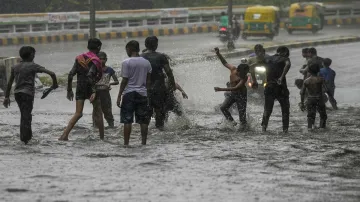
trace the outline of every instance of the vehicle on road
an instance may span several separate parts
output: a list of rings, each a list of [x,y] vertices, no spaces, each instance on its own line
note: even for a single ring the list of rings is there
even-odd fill
[[[278,7],[272,6],[252,6],[247,8],[245,12],[244,25],[244,29],[241,37],[245,40],[249,37],[267,37],[272,40],[276,36],[279,34],[280,20],[280,11]]]
[[[220,41],[224,43],[228,41],[230,36],[230,32],[228,31],[229,29],[225,27],[220,27],[219,32],[219,37]]]
[[[325,22],[324,13],[325,15],[325,8],[322,3],[315,3],[317,2],[311,3],[312,2],[308,3],[297,3],[291,4],[290,8],[289,9],[289,20],[286,27],[288,33],[291,34],[295,31],[310,31],[314,34],[323,29]]]

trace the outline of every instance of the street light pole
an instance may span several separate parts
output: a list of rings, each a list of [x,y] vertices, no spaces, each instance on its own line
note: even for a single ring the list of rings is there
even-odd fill
[[[232,14],[232,10],[233,2],[232,0],[228,0],[228,14],[230,29],[228,42],[227,46],[228,50],[232,50],[236,48],[235,47],[233,40],[233,34],[232,36],[233,31]]]
[[[95,25],[96,23],[95,21],[96,17],[95,4],[95,0],[89,0],[90,10],[90,38],[95,38],[96,36],[96,29]]]

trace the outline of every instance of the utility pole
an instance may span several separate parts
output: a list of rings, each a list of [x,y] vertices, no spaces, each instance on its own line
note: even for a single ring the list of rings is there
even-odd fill
[[[232,0],[228,0],[228,16],[230,28],[229,37],[227,46],[228,50],[232,50],[236,48],[235,47],[233,40],[233,30],[232,15],[233,17],[232,12],[233,1]]]
[[[96,15],[95,4],[95,0],[89,0],[90,10],[90,38],[95,38],[96,36],[96,21],[95,23]]]

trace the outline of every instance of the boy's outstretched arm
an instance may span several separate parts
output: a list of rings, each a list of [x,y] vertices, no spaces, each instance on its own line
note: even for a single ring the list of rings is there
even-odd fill
[[[302,89],[300,93],[301,97],[301,100],[300,107],[303,112],[305,108],[304,105],[304,104],[306,89],[306,83],[304,82]]]
[[[236,67],[230,64],[228,64],[224,57],[221,55],[219,48],[215,47],[217,48],[214,49],[217,56],[225,67],[229,69],[231,71],[236,70]]]
[[[76,60],[71,70],[68,75],[67,93],[67,99],[70,101],[72,101],[74,97],[74,94],[72,90],[72,85],[73,77],[77,74],[76,72],[77,64],[77,63]]]
[[[119,83],[119,81],[115,73],[112,75],[112,77],[114,81],[115,82],[110,83],[110,85],[118,85]]]
[[[279,84],[280,82],[281,84],[284,79],[289,70],[290,70],[291,64],[289,60],[288,59],[285,63],[285,67],[279,80]]]
[[[54,89],[58,88],[58,84],[57,80],[56,75],[55,73],[49,70],[45,69],[43,70],[42,71],[42,72],[47,74],[51,76],[53,85],[52,84],[51,88]]]
[[[185,92],[178,83],[175,83],[176,89],[179,90],[182,94],[184,99],[188,99],[188,97],[186,93]]]
[[[245,79],[241,79],[239,83],[234,87],[222,88],[216,87],[214,88],[216,92],[221,91],[235,91],[239,90],[243,87],[245,86],[246,81]]]
[[[15,78],[13,69],[12,68],[11,73],[7,86],[5,94],[5,98],[3,102],[4,107],[7,108],[8,108],[9,105],[10,107],[10,94],[13,82],[14,82],[14,78]]]

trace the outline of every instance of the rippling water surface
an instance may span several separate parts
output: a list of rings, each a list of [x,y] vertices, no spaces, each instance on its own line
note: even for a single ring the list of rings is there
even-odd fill
[[[15,101],[9,109],[0,108],[0,201],[242,201],[360,201],[360,132],[359,83],[352,79],[360,76],[356,68],[359,61],[352,53],[357,50],[358,44],[337,46],[328,46],[318,49],[322,57],[326,53],[332,58],[338,74],[336,95],[341,109],[337,111],[328,110],[328,129],[309,133],[306,129],[306,114],[298,109],[299,91],[291,87],[291,120],[289,134],[282,134],[280,107],[276,105],[270,121],[269,132],[261,133],[260,124],[263,107],[249,100],[248,115],[250,126],[249,132],[241,132],[223,123],[222,115],[214,111],[214,107],[223,101],[223,93],[214,93],[213,86],[224,86],[228,78],[228,71],[217,62],[206,62],[182,65],[174,68],[177,79],[188,93],[190,99],[182,101],[186,110],[186,120],[171,116],[166,131],[160,132],[154,128],[154,122],[150,126],[150,133],[147,146],[140,146],[139,126],[134,125],[129,148],[123,147],[122,133],[122,126],[106,131],[105,141],[100,141],[96,130],[91,127],[91,105],[87,104],[84,111],[84,116],[71,133],[69,142],[60,142],[56,140],[62,133],[74,110],[74,103],[65,100],[65,89],[58,89],[44,100],[40,100],[40,93],[36,94],[33,122],[34,139],[26,146],[19,141],[19,114]],[[300,50],[293,50],[293,66],[288,76],[288,82],[290,87],[294,79],[299,77],[298,70],[303,61],[294,55],[300,54]],[[116,121],[119,122],[119,110],[113,105]],[[118,88],[114,88],[111,93],[114,99],[117,94]],[[337,53],[327,51],[337,47]],[[235,64],[239,60],[228,60]]]

